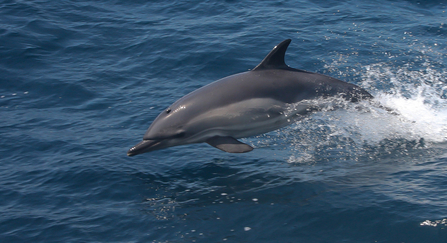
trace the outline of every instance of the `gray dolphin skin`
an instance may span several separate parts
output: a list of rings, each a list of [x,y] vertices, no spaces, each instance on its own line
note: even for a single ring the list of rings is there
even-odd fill
[[[130,156],[179,145],[205,142],[212,146],[229,153],[242,153],[250,151],[254,148],[236,139],[262,134],[281,128],[298,120],[313,112],[320,110],[334,97],[353,102],[374,98],[367,91],[359,87],[328,76],[292,68],[285,64],[284,57],[291,40],[286,39],[275,47],[253,70],[229,76],[213,82],[186,95],[178,100],[158,115],[143,136],[143,141],[131,148],[126,154]]]

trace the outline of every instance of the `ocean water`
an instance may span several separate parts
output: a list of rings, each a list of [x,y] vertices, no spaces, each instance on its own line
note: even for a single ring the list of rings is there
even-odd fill
[[[384,0],[376,1],[238,1],[234,0],[182,1],[101,0],[95,1],[36,1],[2,0],[0,7],[0,242],[447,242],[447,9],[445,1]],[[286,63],[292,67],[329,75],[363,87],[374,95],[379,103],[396,111],[396,115],[366,103],[349,105],[341,109],[316,113],[301,121],[279,130],[243,140],[256,148],[247,154],[227,154],[204,143],[174,147],[133,157],[126,157],[127,150],[139,141],[150,124],[161,111],[187,93],[220,78],[254,68],[274,46],[286,38],[293,39],[286,56]]]

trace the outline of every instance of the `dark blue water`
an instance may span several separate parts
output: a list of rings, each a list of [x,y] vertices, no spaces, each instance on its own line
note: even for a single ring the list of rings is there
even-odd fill
[[[160,1],[4,1],[0,6],[0,242],[447,242],[447,25],[447,8],[444,1]],[[292,39],[285,61],[293,67],[326,74],[362,86],[376,96],[379,102],[400,112],[399,117],[367,105],[319,113],[278,131],[243,140],[256,148],[245,154],[227,154],[206,144],[197,144],[171,148],[133,157],[126,157],[126,151],[140,140],[153,119],[165,108],[187,93],[220,78],[254,68],[274,46],[287,37]]]

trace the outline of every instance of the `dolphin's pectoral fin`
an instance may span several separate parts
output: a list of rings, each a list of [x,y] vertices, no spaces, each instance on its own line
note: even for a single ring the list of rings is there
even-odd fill
[[[234,138],[229,136],[215,136],[206,140],[206,142],[210,145],[219,149],[226,152],[233,153],[243,153],[252,151],[254,149],[251,146],[241,142]]]

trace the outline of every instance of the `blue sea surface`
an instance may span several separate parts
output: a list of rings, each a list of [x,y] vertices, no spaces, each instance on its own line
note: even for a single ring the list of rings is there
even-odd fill
[[[305,0],[301,1],[241,1],[231,0],[185,1],[99,0],[95,1],[1,0],[0,8],[0,242],[443,242],[447,242],[447,9],[445,1],[386,0],[372,1]],[[127,150],[141,140],[145,131],[158,114],[182,96],[217,79],[254,68],[276,44],[287,38],[293,39],[286,55],[286,63],[292,67],[325,74],[361,86],[374,95],[379,103],[394,110],[397,115],[365,103],[313,114],[305,119],[282,129],[242,140],[256,148],[252,152],[243,154],[225,153],[206,144],[196,144],[174,147],[132,157],[126,157]]]

